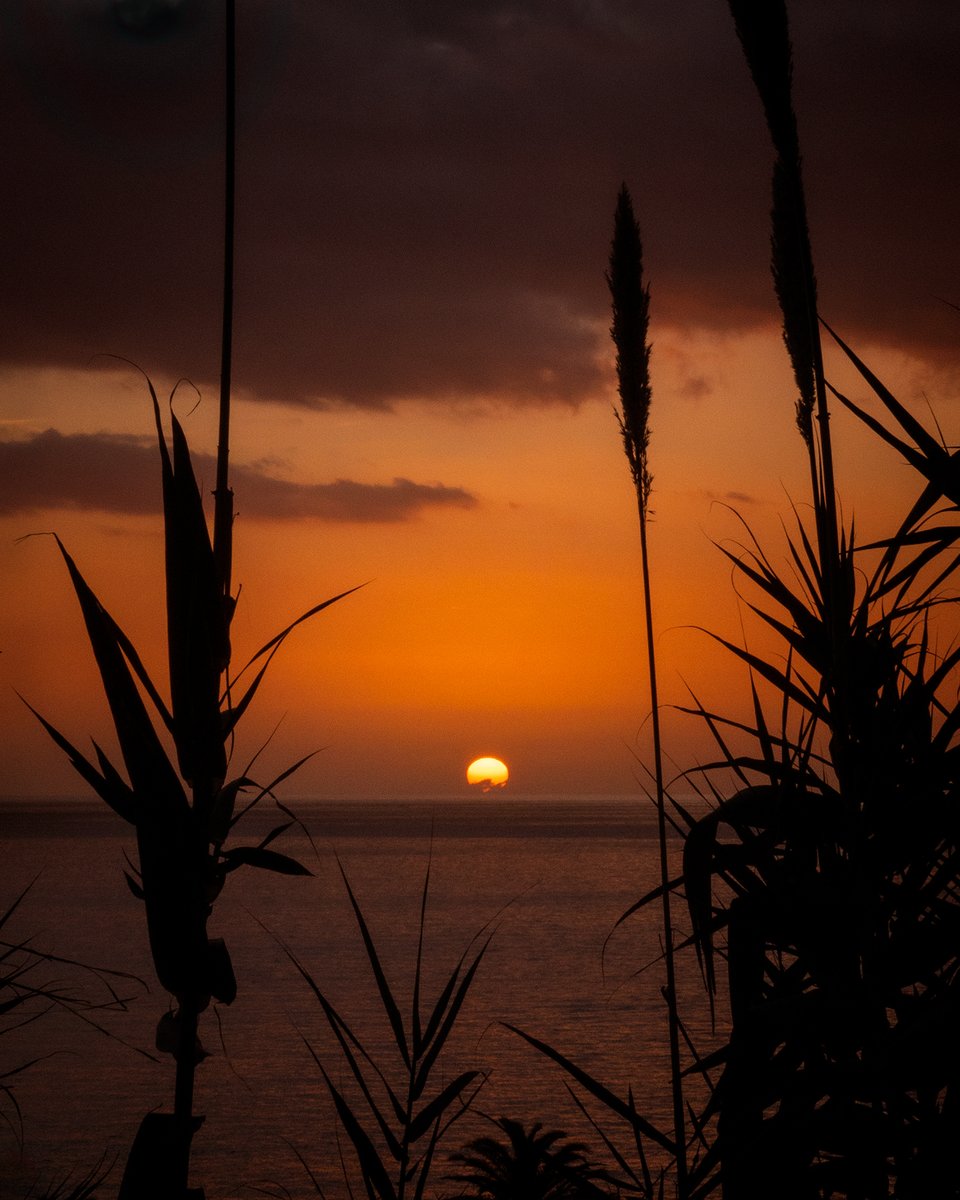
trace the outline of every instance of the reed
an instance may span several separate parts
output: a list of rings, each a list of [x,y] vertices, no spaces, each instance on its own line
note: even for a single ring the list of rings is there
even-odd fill
[[[195,1073],[200,1057],[198,1021],[213,999],[230,1005],[238,990],[225,942],[208,934],[208,921],[228,875],[245,865],[292,876],[310,874],[299,862],[275,850],[271,844],[295,822],[273,791],[306,761],[304,757],[266,784],[255,781],[249,768],[231,771],[228,750],[275,654],[295,627],[347,594],[342,593],[313,606],[258,649],[239,672],[231,672],[230,628],[237,597],[231,594],[233,511],[228,476],[233,280],[235,17],[233,0],[228,0],[226,17],[225,236],[220,414],[214,537],[212,541],[185,434],[170,402],[170,442],[168,446],[158,396],[147,376],[160,457],[165,542],[166,616],[170,702],[166,702],[130,641],[89,586],[64,544],[56,538],[81,610],[115,730],[127,778],[95,742],[95,762],[83,755],[63,733],[28,705],[86,783],[136,831],[139,872],[126,878],[134,895],[144,903],[151,952],[158,979],[174,1001],[173,1013],[164,1013],[158,1026],[158,1042],[175,1060],[173,1113],[152,1112],[144,1119],[129,1157],[120,1194],[121,1200],[162,1200],[203,1193],[188,1189],[190,1146],[201,1121],[193,1112]],[[243,816],[268,797],[276,801],[283,818],[257,843],[235,846],[226,844]]]
[[[692,1196],[705,1171],[698,1146],[705,1118],[694,1111],[687,1095],[690,1077],[702,1073],[698,1057],[685,1032],[679,1011],[675,961],[675,928],[670,901],[681,877],[671,877],[668,851],[670,830],[687,828],[693,821],[669,794],[664,779],[650,567],[647,536],[652,480],[648,462],[650,432],[649,419],[652,395],[649,372],[649,291],[644,281],[641,236],[628,189],[623,184],[617,199],[607,279],[611,296],[612,317],[611,334],[615,349],[620,409],[616,414],[636,496],[639,527],[646,656],[652,724],[654,803],[657,816],[659,883],[619,919],[618,924],[648,904],[659,903],[665,983],[661,990],[667,1014],[673,1128],[668,1133],[639,1113],[632,1094],[621,1098],[551,1044],[512,1025],[506,1025],[539,1052],[554,1061],[577,1086],[570,1094],[599,1134],[623,1174],[621,1185],[644,1197],[660,1196],[669,1176],[679,1200]],[[637,1169],[598,1126],[578,1096],[580,1090],[629,1127],[639,1163]],[[651,1144],[662,1165],[652,1171],[646,1144]],[[693,1063],[685,1069],[681,1057],[681,1039],[692,1057]],[[692,1152],[687,1133],[688,1118],[695,1134]]]
[[[698,1112],[688,1106],[695,1150],[686,1182],[691,1196],[749,1200],[775,1192],[788,1200],[917,1198],[943,1194],[943,1181],[954,1177],[960,1066],[948,1048],[960,991],[960,779],[956,767],[960,714],[960,646],[938,647],[938,633],[955,625],[958,601],[951,591],[960,563],[960,457],[907,411],[839,335],[820,322],[791,86],[792,56],[785,5],[779,0],[731,0],[732,15],[765,113],[774,149],[771,262],[783,333],[799,395],[794,412],[810,466],[812,529],[795,509],[786,571],[778,569],[747,526],[742,549],[725,550],[748,608],[780,641],[782,653],[765,657],[718,637],[748,671],[752,717],[737,720],[694,700],[685,710],[705,723],[718,749],[714,758],[681,776],[711,807],[697,820],[671,800],[671,815],[685,831],[682,878],[662,881],[624,915],[657,901],[681,884],[710,1004],[721,985],[717,959],[724,965],[729,1033],[712,1053],[700,1055],[677,1022],[707,1099]],[[839,519],[827,396],[833,395],[919,474],[919,496],[890,534],[865,545]],[[677,1153],[677,1142],[638,1115],[631,1096],[622,1099],[546,1043],[521,1035],[562,1067],[578,1088],[628,1124],[634,1134],[645,1195],[664,1185],[649,1173],[643,1142]],[[821,326],[874,395],[873,412],[847,398],[825,378]],[[640,396],[640,434],[626,441],[642,514],[650,484],[645,465],[647,397]]]
[[[724,956],[732,1026],[716,1088],[715,1185],[728,1200],[760,1196],[774,1177],[782,1197],[917,1197],[934,1194],[951,1171],[955,1100],[960,1072],[945,1054],[944,1014],[957,1002],[956,898],[960,885],[955,758],[959,649],[935,652],[936,628],[957,604],[942,591],[955,576],[958,559],[957,462],[899,403],[839,337],[828,331],[886,411],[887,422],[845,399],[825,380],[790,90],[790,47],[783,4],[730,1],[774,143],[773,267],[785,338],[799,384],[812,374],[815,423],[801,429],[811,457],[814,531],[811,537],[800,520],[787,543],[793,577],[778,572],[757,542],[730,556],[755,614],[783,640],[783,659],[764,658],[725,642],[751,673],[754,724],[731,721],[696,704],[690,710],[709,723],[721,754],[702,773],[731,772],[741,785],[731,797],[707,783],[717,802],[711,814],[691,827],[684,848],[684,884],[698,953],[710,992],[716,988],[715,952]],[[830,391],[922,475],[920,496],[890,535],[863,547],[837,520],[826,398]],[[767,718],[757,682],[775,697],[777,720]]]
[[[641,235],[628,190],[624,184],[619,195],[615,214],[608,280],[612,303],[611,335],[615,346],[620,411],[617,415],[625,452],[635,489],[638,509],[646,651],[653,743],[655,800],[658,830],[663,951],[666,981],[664,991],[667,1012],[678,1200],[685,1200],[688,1193],[684,1098],[680,1051],[680,1028],[674,959],[674,944],[661,733],[652,604],[652,593],[647,532],[652,479],[648,464],[651,394],[649,371],[650,346],[648,342],[649,290],[644,284]]]

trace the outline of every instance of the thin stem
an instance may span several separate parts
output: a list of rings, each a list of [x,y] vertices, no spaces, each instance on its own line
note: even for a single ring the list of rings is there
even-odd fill
[[[672,924],[670,903],[661,740],[647,540],[647,512],[652,482],[647,459],[651,394],[649,374],[650,347],[648,341],[649,293],[643,282],[642,244],[628,189],[623,185],[618,196],[608,278],[612,302],[611,334],[617,351],[616,364],[621,411],[618,415],[621,434],[632,477],[638,505],[649,683],[652,714],[664,945],[678,1200],[686,1200],[688,1188],[684,1110],[679,1045],[679,1024],[675,980]]]
[[[638,490],[638,507],[640,527],[641,563],[652,723],[661,892],[669,1040],[674,1130],[677,1157],[676,1178],[678,1200],[685,1200],[688,1193],[685,1122],[679,1040],[680,1026],[677,999],[669,882],[670,878],[667,850],[667,836],[656,662],[653,629],[652,604],[646,530],[647,526],[645,506]]]
[[[214,552],[222,595],[225,600],[231,595],[233,495],[229,485],[229,446],[234,293],[234,283],[236,104],[236,75],[235,0],[226,0],[225,41],[225,137],[223,300],[219,419],[214,526]]]

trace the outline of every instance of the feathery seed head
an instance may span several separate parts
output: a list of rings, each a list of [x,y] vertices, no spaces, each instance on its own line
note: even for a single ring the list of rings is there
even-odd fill
[[[729,0],[729,6],[750,72],[763,104],[767,123],[777,152],[784,157],[796,157],[798,153],[798,136],[792,101],[792,53],[785,0]]]
[[[808,447],[812,446],[815,393],[815,359],[817,295],[802,176],[798,129],[792,101],[792,53],[785,0],[728,0],[737,32],[754,82],[763,104],[766,120],[777,156],[773,170],[772,205],[771,264],[777,298],[783,315],[783,337],[791,362],[799,394],[796,409],[797,425]]]
[[[650,347],[647,341],[649,304],[649,291],[643,282],[641,238],[628,189],[623,185],[618,197],[607,279],[612,299],[611,335],[616,349],[616,364],[621,411],[617,414],[625,449],[642,511],[646,515],[652,481],[647,466],[651,393],[649,377],[649,361]]]

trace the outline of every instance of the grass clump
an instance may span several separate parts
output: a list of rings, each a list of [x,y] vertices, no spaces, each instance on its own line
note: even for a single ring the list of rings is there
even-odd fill
[[[787,546],[795,576],[785,580],[758,546],[730,558],[752,595],[751,608],[786,644],[782,664],[728,644],[751,672],[755,713],[746,752],[735,748],[733,723],[696,708],[714,729],[721,754],[715,766],[739,779],[740,787],[690,830],[684,851],[684,885],[705,980],[715,990],[714,941],[722,932],[731,1028],[717,1085],[714,1151],[725,1198],[754,1197],[762,1180],[777,1177],[782,1196],[915,1197],[936,1194],[951,1161],[960,1073],[948,1046],[947,1015],[956,1005],[958,887],[958,778],[955,766],[958,649],[937,652],[935,629],[946,599],[939,591],[955,572],[958,533],[950,456],[915,422],[838,337],[836,343],[914,446],[877,419],[861,414],[870,428],[899,449],[924,478],[918,500],[891,534],[864,547],[837,519],[827,398],[832,389],[824,377],[815,288],[789,89],[789,41],[783,4],[730,3],[777,151],[773,189],[773,267],[786,341],[802,396],[797,411],[812,411],[816,420],[800,423],[811,462],[813,529],[800,522]],[[778,719],[768,720],[759,689],[773,690]]]
[[[422,1200],[440,1141],[469,1108],[486,1078],[479,1069],[464,1070],[437,1088],[431,1084],[442,1064],[441,1055],[455,1026],[492,936],[488,934],[477,947],[482,931],[466,947],[431,1005],[423,999],[424,938],[430,871],[426,872],[420,906],[417,949],[408,1019],[404,1019],[399,1001],[385,974],[379,952],[342,865],[341,872],[392,1041],[392,1064],[376,1058],[333,1004],[307,968],[287,946],[282,947],[317,999],[337,1046],[358,1099],[352,1101],[343,1086],[335,1083],[320,1053],[310,1042],[306,1042],[335,1106],[338,1122],[349,1139],[365,1194],[373,1200]],[[319,1194],[323,1193],[315,1173],[309,1172]]]
[[[27,885],[0,913],[0,1039],[56,1012],[64,1012],[103,1035],[114,1037],[98,1020],[99,1013],[125,1011],[132,997],[125,994],[131,987],[144,988],[143,981],[127,973],[77,962],[40,949],[32,937],[15,938],[8,927],[34,884]],[[0,1058],[0,1125],[5,1126],[21,1153],[25,1139],[23,1116],[15,1087],[20,1074],[39,1066],[48,1055],[25,1060],[5,1051]],[[71,1172],[52,1183],[33,1182],[23,1200],[84,1200],[95,1195],[114,1166],[103,1159],[87,1172]],[[94,985],[93,996],[83,983]],[[0,1049],[6,1050],[6,1043],[0,1043]]]
[[[960,477],[957,456],[910,414],[819,314],[791,84],[792,54],[783,0],[730,0],[731,13],[765,112],[774,150],[771,237],[774,288],[798,393],[795,415],[811,472],[810,518],[799,515],[787,540],[788,569],[779,569],[748,529],[744,548],[726,551],[747,606],[779,640],[783,654],[764,656],[720,637],[748,671],[752,716],[737,720],[696,701],[685,710],[706,724],[717,746],[716,758],[681,776],[678,786],[695,787],[710,809],[699,819],[675,802],[670,812],[685,834],[682,874],[661,879],[631,910],[682,894],[710,1003],[723,987],[729,1022],[712,1053],[700,1055],[689,1039],[682,1075],[691,1138],[665,1133],[546,1043],[524,1036],[563,1068],[579,1088],[629,1124],[641,1163],[637,1176],[650,1196],[671,1180],[677,1195],[747,1200],[773,1193],[791,1200],[868,1200],[954,1195],[960,1061],[953,1049],[960,997],[960,774],[958,770],[960,647],[938,643],[958,611],[951,587],[960,559]],[[864,545],[839,513],[828,401],[832,395],[918,473],[918,497],[891,532]],[[639,393],[640,434],[633,433],[626,397],[621,425],[638,495],[642,532],[650,478],[646,467],[648,398]],[[873,412],[846,398],[826,378],[821,328],[874,396]],[[646,1146],[653,1144],[669,1155],[658,1181],[648,1169]],[[618,340],[617,295],[613,296],[619,372],[627,358]],[[664,925],[665,959],[673,942],[669,918]],[[656,770],[658,810],[667,795]],[[665,995],[673,1020],[677,1006],[668,986]]]

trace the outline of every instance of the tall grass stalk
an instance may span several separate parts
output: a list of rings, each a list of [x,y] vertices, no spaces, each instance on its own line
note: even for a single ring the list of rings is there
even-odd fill
[[[818,506],[830,520],[822,529],[825,552],[837,545],[830,532],[838,529],[832,446],[817,305],[817,288],[808,222],[798,127],[792,99],[793,62],[785,0],[729,0],[729,6],[751,75],[760,97],[776,156],[772,174],[771,263],[775,289],[783,317],[783,338],[790,358],[798,391],[796,410],[797,425],[808,449],[813,495]]]
[[[728,0],[736,31],[761,101],[775,154],[772,176],[771,240],[771,269],[782,318],[782,331],[799,393],[796,405],[797,424],[808,452],[819,564],[833,667],[827,679],[832,708],[843,722],[851,684],[846,664],[843,569],[828,397],[819,322],[816,279],[807,212],[798,126],[792,98],[793,59],[786,0]]]
[[[648,328],[649,292],[644,283],[641,238],[628,189],[623,184],[617,200],[607,278],[612,300],[611,334],[615,347],[620,407],[616,414],[636,494],[639,523],[643,598],[654,759],[655,804],[658,824],[659,883],[623,915],[617,924],[648,904],[659,900],[665,977],[663,994],[667,1009],[673,1131],[665,1132],[637,1111],[632,1089],[625,1100],[548,1043],[510,1024],[506,1026],[559,1066],[582,1090],[629,1127],[640,1163],[638,1172],[598,1127],[572,1088],[571,1096],[598,1131],[633,1190],[646,1198],[662,1197],[666,1174],[673,1171],[676,1196],[681,1200],[700,1193],[703,1179],[710,1174],[712,1163],[699,1161],[698,1140],[702,1140],[702,1119],[691,1113],[695,1137],[690,1156],[686,1130],[686,1101],[680,1051],[681,1036],[690,1045],[679,1016],[671,894],[678,880],[670,880],[666,805],[654,635],[652,595],[647,535],[652,478],[648,465],[650,390]],[[643,1141],[654,1144],[670,1158],[655,1182]]]
[[[612,301],[612,338],[615,346],[620,410],[617,416],[637,498],[646,643],[653,744],[655,796],[658,827],[661,913],[666,984],[664,993],[667,1006],[676,1167],[677,1196],[682,1200],[688,1195],[683,1080],[680,1056],[680,1026],[676,986],[664,778],[647,531],[652,480],[648,465],[649,423],[651,392],[649,373],[650,347],[648,341],[649,289],[644,285],[641,236],[628,189],[622,186],[616,208],[608,280]]]

